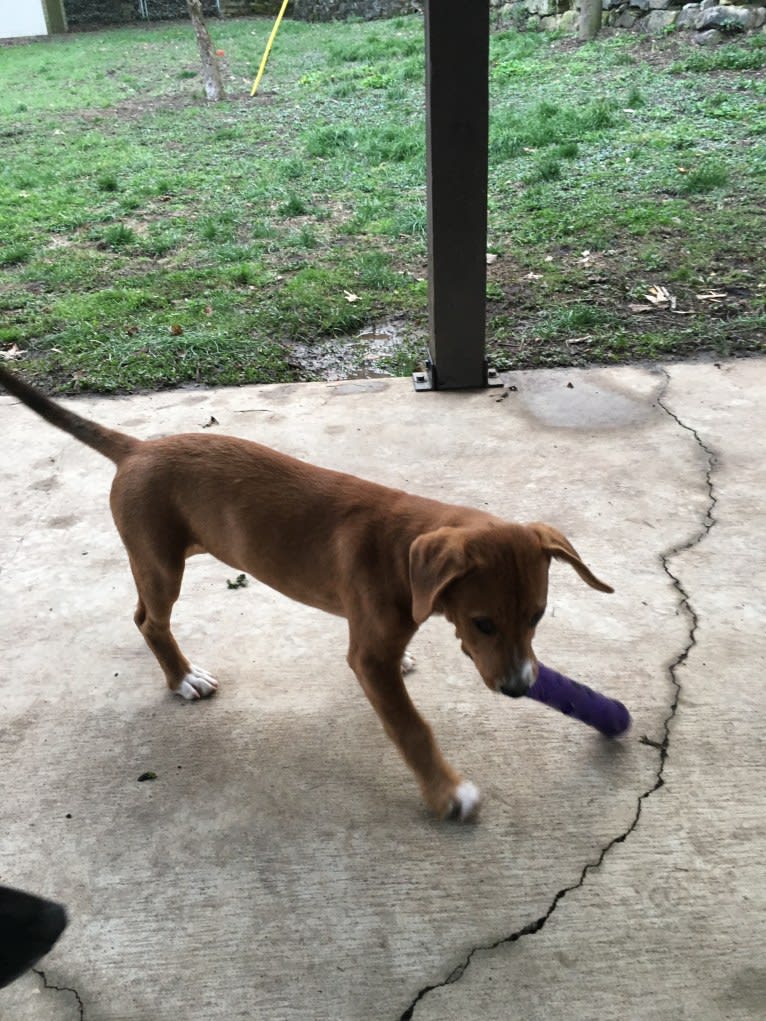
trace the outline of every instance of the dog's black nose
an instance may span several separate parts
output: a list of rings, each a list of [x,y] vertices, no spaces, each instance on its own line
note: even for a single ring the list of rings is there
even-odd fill
[[[524,696],[529,688],[523,687],[524,688],[512,687],[508,685],[502,685],[500,691],[505,695],[512,698],[518,698]]]

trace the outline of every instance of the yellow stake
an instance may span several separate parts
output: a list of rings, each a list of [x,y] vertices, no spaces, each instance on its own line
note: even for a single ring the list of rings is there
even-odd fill
[[[283,0],[283,2],[268,40],[259,68],[258,72],[251,91],[251,98],[255,95],[259,84],[263,75],[268,58],[275,38],[288,3],[288,0]]]

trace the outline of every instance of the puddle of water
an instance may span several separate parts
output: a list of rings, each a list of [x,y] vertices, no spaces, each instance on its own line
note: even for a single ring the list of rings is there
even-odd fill
[[[316,379],[331,381],[370,378],[388,378],[396,374],[390,370],[390,364],[400,352],[409,351],[420,340],[410,324],[403,319],[391,319],[368,325],[352,337],[323,338],[312,343],[296,342],[290,345],[291,362],[300,369],[301,373]],[[425,356],[426,350],[426,340],[423,334],[422,347]]]

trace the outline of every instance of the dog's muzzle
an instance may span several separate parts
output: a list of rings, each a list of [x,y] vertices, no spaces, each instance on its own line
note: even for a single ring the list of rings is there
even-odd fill
[[[512,698],[518,698],[524,696],[529,690],[535,679],[535,671],[531,661],[525,661],[520,670],[509,672],[503,680],[499,688],[500,692],[505,695]]]

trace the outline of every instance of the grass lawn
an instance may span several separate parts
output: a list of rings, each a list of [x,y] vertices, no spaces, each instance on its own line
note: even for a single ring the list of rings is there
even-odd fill
[[[254,18],[209,23],[216,45],[223,49],[228,100],[212,105],[203,99],[194,31],[185,23],[87,33],[0,48],[0,357],[23,351],[24,371],[62,390],[118,391],[198,381],[219,384],[316,378],[328,373],[409,372],[423,357],[427,324],[422,21],[415,17],[368,24],[283,23],[258,97],[248,94],[272,22]],[[488,349],[498,369],[766,351],[766,37],[762,36],[703,51],[677,34],[656,40],[622,33],[581,47],[568,38],[506,31],[492,35],[489,251],[498,257],[488,268]],[[396,339],[370,354],[383,323],[396,324]]]

